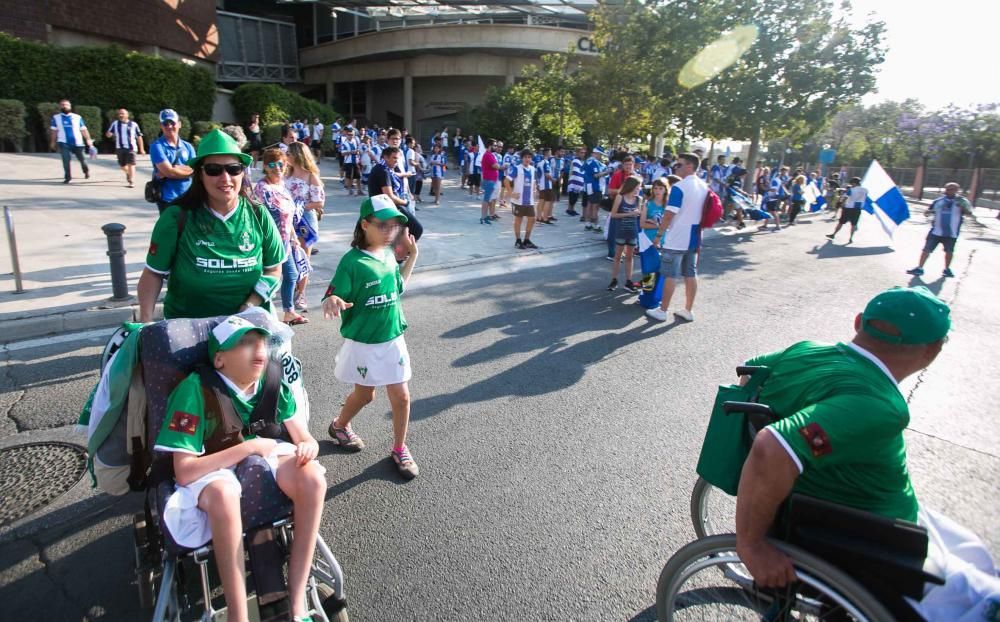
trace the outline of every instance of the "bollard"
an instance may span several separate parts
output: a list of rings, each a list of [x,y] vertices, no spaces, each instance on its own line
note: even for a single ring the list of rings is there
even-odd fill
[[[11,256],[13,271],[15,282],[15,294],[24,293],[22,278],[18,255],[13,221],[11,212],[9,206],[4,206],[4,215]]]
[[[126,228],[123,224],[111,223],[101,227],[107,238],[108,248],[107,255],[109,256],[113,293],[111,300],[119,301],[129,299],[125,258],[126,251],[123,242],[123,234]]]

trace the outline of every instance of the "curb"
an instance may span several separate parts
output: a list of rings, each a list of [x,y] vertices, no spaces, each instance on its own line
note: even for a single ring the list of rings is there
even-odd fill
[[[114,329],[124,322],[138,321],[139,311],[137,301],[133,303],[113,308],[96,308],[68,311],[50,314],[30,315],[16,319],[0,320],[0,344],[4,344],[60,334],[103,328]],[[414,275],[433,275],[438,276],[454,270],[520,258],[556,255],[597,246],[599,240],[543,249],[537,251],[513,253],[472,259],[446,264],[438,264],[416,269]],[[158,304],[154,318],[162,318],[162,305]]]

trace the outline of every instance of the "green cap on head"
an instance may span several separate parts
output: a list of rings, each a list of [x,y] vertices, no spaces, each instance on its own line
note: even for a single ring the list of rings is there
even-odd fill
[[[377,220],[384,221],[396,218],[400,219],[403,224],[409,222],[407,216],[400,212],[390,197],[384,194],[380,194],[365,199],[360,206],[360,212],[359,221],[373,215]]]
[[[913,345],[934,343],[944,338],[951,326],[949,307],[925,287],[920,286],[911,288],[895,287],[876,295],[867,305],[862,315],[862,330],[870,336],[888,343]],[[878,320],[891,325],[898,330],[898,335],[890,334],[868,324],[872,320]]]
[[[248,154],[243,153],[234,139],[220,129],[215,129],[202,136],[197,148],[196,157],[186,162],[188,166],[195,166],[209,156],[218,155],[231,155],[235,157],[245,166],[250,166],[253,158]]]
[[[246,332],[255,331],[267,337],[271,334],[268,329],[257,326],[238,316],[229,316],[218,324],[210,331],[208,347],[210,359],[214,359],[215,354],[235,347]]]

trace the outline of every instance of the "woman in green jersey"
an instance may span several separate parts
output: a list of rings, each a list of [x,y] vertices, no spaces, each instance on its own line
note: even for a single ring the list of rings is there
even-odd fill
[[[163,310],[164,318],[201,318],[235,314],[249,306],[269,303],[280,282],[280,270],[287,254],[277,227],[268,212],[254,203],[244,176],[252,156],[242,153],[233,139],[219,129],[204,135],[199,145],[196,157],[186,163],[194,169],[191,187],[161,214],[154,227],[144,269],[137,287],[141,322],[152,322],[156,303],[165,279],[169,276]]]
[[[407,326],[402,310],[400,298],[415,264],[418,250],[416,240],[404,226],[409,221],[387,195],[374,195],[362,203],[350,250],[341,258],[334,276],[323,298],[323,309],[325,318],[342,317],[341,334],[345,340],[337,356],[334,373],[337,380],[355,385],[338,416],[329,426],[329,434],[339,445],[351,451],[360,451],[365,443],[350,427],[351,420],[374,398],[376,387],[385,386],[392,408],[394,439],[391,455],[401,474],[408,479],[418,476],[419,470],[405,443],[410,411],[408,384],[411,373],[410,361],[403,334]],[[395,259],[391,245],[402,229],[401,243],[407,251],[407,260],[400,266]]]

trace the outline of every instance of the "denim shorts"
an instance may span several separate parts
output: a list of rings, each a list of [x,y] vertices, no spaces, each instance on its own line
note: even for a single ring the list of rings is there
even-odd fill
[[[692,278],[696,277],[697,271],[697,251],[690,250],[686,251],[665,249],[662,253],[660,271],[663,276],[670,279],[688,278]]]
[[[493,195],[496,187],[497,181],[483,181],[481,187],[483,195],[483,201],[487,202],[493,200]]]

